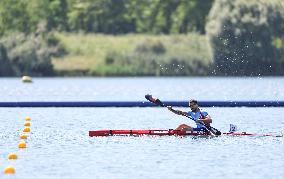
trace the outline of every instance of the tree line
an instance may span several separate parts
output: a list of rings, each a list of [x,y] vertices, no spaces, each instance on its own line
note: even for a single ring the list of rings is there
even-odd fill
[[[0,0],[0,35],[17,31],[27,33],[35,32],[39,23],[46,23],[47,30],[55,30],[73,32],[83,31],[89,33],[123,34],[128,33],[151,33],[158,34],[162,33],[166,34],[175,33],[187,33],[192,31],[196,31],[205,34],[205,23],[206,17],[214,1],[210,0],[133,0],[85,0],[83,1],[73,0]]]
[[[0,0],[0,75],[17,75],[27,72],[32,72],[37,75],[55,75],[50,58],[55,55],[64,55],[66,51],[59,46],[60,42],[52,36],[53,31],[113,34],[143,33],[150,34],[185,34],[195,32],[208,37],[210,44],[214,63],[204,69],[209,70],[204,74],[221,75],[284,75],[284,69],[284,4],[283,0],[166,0],[39,0]],[[133,59],[140,60],[139,64],[133,61],[127,62],[133,65],[134,69],[140,69],[135,65],[139,65],[141,61],[147,61],[146,55],[139,54],[139,58],[134,54],[116,54],[107,56],[106,62],[110,59],[123,67],[124,61]],[[181,61],[183,66],[192,67],[186,58]],[[105,63],[111,67],[112,63]],[[151,57],[151,61],[157,61]]]

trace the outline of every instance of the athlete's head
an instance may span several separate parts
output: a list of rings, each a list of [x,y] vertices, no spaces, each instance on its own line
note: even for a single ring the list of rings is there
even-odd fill
[[[198,104],[197,100],[193,99],[192,98],[189,102],[189,107],[190,107],[192,111],[196,111],[198,108]]]

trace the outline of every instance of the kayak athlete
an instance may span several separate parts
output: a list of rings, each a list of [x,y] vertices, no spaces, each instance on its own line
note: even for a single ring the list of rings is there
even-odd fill
[[[182,124],[177,127],[176,130],[187,131],[200,131],[205,132],[207,131],[206,128],[208,129],[210,130],[211,128],[210,123],[212,123],[212,120],[210,116],[207,112],[203,111],[200,110],[197,100],[193,99],[189,101],[189,106],[191,110],[192,111],[186,112],[182,111],[173,109],[172,106],[167,106],[168,110],[169,110],[174,113],[180,115],[192,117],[192,118],[195,122],[197,126],[198,127],[194,128],[186,124]],[[204,124],[206,127],[205,129]]]

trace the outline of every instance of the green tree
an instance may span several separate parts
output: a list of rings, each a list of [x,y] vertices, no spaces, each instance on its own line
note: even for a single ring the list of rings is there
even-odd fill
[[[0,35],[4,35],[5,33],[22,32],[28,34],[36,31],[38,27],[38,24],[45,22],[47,25],[47,30],[49,31],[53,29],[62,30],[68,30],[68,20],[67,15],[68,9],[68,5],[66,0],[39,0],[41,1],[35,0],[0,0]]]
[[[26,35],[21,33],[19,34],[14,34],[1,39],[0,44],[2,43],[7,51],[0,50],[3,57],[7,56],[9,60],[1,60],[6,63],[6,67],[12,67],[13,72],[12,75],[21,76],[25,74],[36,76],[48,76],[53,75],[53,67],[51,61],[51,55],[56,53],[57,48],[54,46],[50,47],[47,42],[49,41],[45,39],[45,35],[39,34],[34,34]],[[6,71],[4,74],[5,76],[11,74]]]
[[[81,1],[69,0],[70,8],[68,12],[69,21],[71,28],[76,31],[81,30],[88,32],[93,32],[110,33],[112,34],[134,32],[143,33],[153,33],[157,34],[162,33],[166,34],[175,33],[187,33],[193,31],[204,33],[206,17],[211,7],[213,0],[203,0],[202,2],[197,0],[179,0],[175,1],[171,0],[135,0],[137,1],[129,0],[97,0],[95,1],[91,0]]]
[[[113,34],[130,33],[153,33],[157,34],[162,33],[166,34],[175,33],[186,33],[194,31],[204,34],[205,21],[213,0],[124,0],[86,0],[82,1],[76,0],[0,0],[0,35],[11,32],[18,32],[31,33],[36,31],[39,24],[45,23],[48,31],[56,30],[63,31],[74,31],[95,32]]]
[[[38,8],[35,10],[38,11],[34,13],[38,14],[41,18],[41,21],[46,21],[47,25],[47,30],[50,31],[50,30],[55,29],[60,31],[64,31],[69,29],[68,22],[68,16],[67,18],[68,10],[68,5],[67,0],[39,0],[41,1],[36,0],[31,4],[37,4]]]
[[[12,75],[12,70],[11,65],[8,58],[6,49],[3,44],[0,43],[0,65],[1,63],[0,68],[0,76],[8,76]]]
[[[210,40],[213,52],[215,65],[215,71],[217,74],[234,75],[261,75],[284,74],[284,36],[283,32],[284,26],[284,2],[281,0],[265,1],[267,0],[253,0],[249,1],[243,0],[216,0],[210,12],[207,27],[207,33]]]
[[[129,3],[130,5],[131,0],[98,0],[94,1],[92,0],[88,0],[83,2],[77,1],[70,1],[71,5],[72,3],[71,9],[68,14],[69,20],[70,25],[72,30],[79,31],[77,30],[82,30],[86,32],[94,32],[114,34],[122,33],[135,32],[135,25],[132,18],[128,15],[129,13],[127,8],[130,8]]]
[[[29,33],[31,29],[30,24],[30,18],[27,11],[28,0],[19,0],[21,1],[15,0],[1,0],[0,3],[0,36],[4,35],[5,32],[10,31],[18,31],[26,33]]]
[[[186,33],[194,31],[204,34],[205,32],[205,24],[206,18],[214,0],[204,0],[200,1],[196,0],[179,0],[175,1],[169,0],[154,0],[150,1],[144,0],[142,1],[135,2],[135,11],[133,16],[135,17],[137,29],[138,32],[142,32],[163,33],[167,34],[172,33]]]

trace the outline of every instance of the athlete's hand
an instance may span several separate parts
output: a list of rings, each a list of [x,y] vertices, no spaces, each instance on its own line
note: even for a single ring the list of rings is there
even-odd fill
[[[200,119],[196,120],[197,123],[204,124],[204,122]]]

